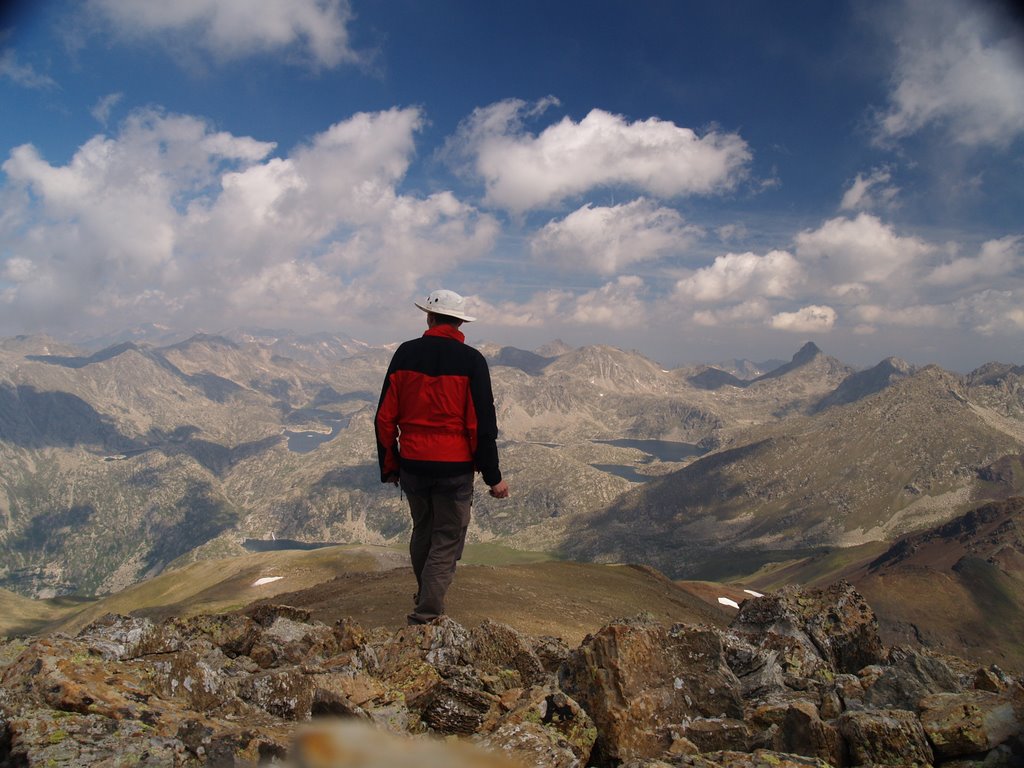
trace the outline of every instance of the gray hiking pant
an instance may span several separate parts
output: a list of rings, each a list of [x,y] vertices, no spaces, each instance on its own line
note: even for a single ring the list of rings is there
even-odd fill
[[[410,554],[418,588],[415,599],[416,607],[407,617],[409,624],[422,624],[444,614],[445,597],[454,577],[457,562],[462,556],[467,530],[470,520],[474,477],[472,473],[451,477],[438,478],[417,475],[401,470],[400,475],[401,487],[407,498],[413,523],[413,529],[410,541]]]

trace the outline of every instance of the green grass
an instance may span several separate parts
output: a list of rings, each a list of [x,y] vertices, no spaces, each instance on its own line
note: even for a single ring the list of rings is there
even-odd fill
[[[554,561],[558,559],[553,553],[518,550],[503,545],[491,543],[477,543],[466,545],[461,562],[468,565],[490,565],[495,566],[512,565]]]

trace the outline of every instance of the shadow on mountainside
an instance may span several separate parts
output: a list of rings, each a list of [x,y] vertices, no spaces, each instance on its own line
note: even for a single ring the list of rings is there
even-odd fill
[[[95,410],[89,403],[70,393],[42,391],[27,385],[13,386],[6,384],[0,387],[0,438],[23,448],[35,449],[47,447],[71,447],[77,445],[91,445],[109,451],[126,451],[143,447],[140,443],[121,434],[110,418]]]
[[[703,457],[680,470],[650,481],[644,486],[620,497],[612,506],[588,517],[584,524],[575,526],[560,549],[568,559],[648,563],[674,578],[703,578],[702,571],[691,555],[701,555],[701,559],[707,559],[711,553],[732,542],[722,534],[716,521],[726,521],[741,511],[746,487],[728,472],[736,463],[764,451],[773,443],[769,439]],[[700,533],[687,526],[703,521]]]
[[[215,475],[222,475],[238,462],[267,450],[285,439],[281,434],[229,447],[194,436],[200,432],[199,426],[187,425],[169,431],[153,427],[144,438],[134,438],[123,435],[110,417],[99,412],[83,399],[71,393],[56,391],[40,391],[28,385],[17,386],[3,385],[0,389],[0,439],[26,449],[82,446],[114,454],[132,455],[148,450],[161,450],[165,455],[186,454]]]

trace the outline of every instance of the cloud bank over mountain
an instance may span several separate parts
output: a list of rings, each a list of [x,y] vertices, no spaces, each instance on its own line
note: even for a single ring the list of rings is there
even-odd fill
[[[797,117],[747,91],[757,72],[730,80],[737,93],[713,98],[700,73],[659,57],[636,67],[637,99],[569,66],[604,45],[592,29],[583,30],[551,65],[553,88],[530,100],[538,85],[505,62],[465,62],[494,73],[490,99],[413,77],[405,66],[405,29],[355,2],[294,0],[252,15],[245,3],[197,2],[169,7],[101,0],[73,10],[61,2],[10,33],[0,61],[0,86],[26,105],[24,129],[0,134],[0,331],[5,332],[97,333],[146,321],[210,330],[240,325],[340,329],[389,341],[414,331],[420,318],[407,310],[412,299],[442,283],[466,293],[495,341],[553,338],[634,345],[672,362],[700,358],[713,342],[741,353],[792,346],[792,334],[832,334],[832,345],[873,360],[872,336],[888,335],[885,351],[943,350],[945,365],[965,367],[1019,351],[1024,325],[1024,229],[995,213],[1023,197],[1006,172],[1024,158],[1024,66],[1019,29],[984,4],[904,2],[876,14],[840,7],[828,33],[855,43],[842,21],[883,53],[884,71],[848,68],[848,109],[857,127],[835,126],[834,167],[808,171],[815,148],[790,143]],[[429,20],[468,48],[419,50],[418,65],[479,50],[489,16]],[[90,94],[71,99],[76,59],[103,71],[137,63],[139,78],[94,77]],[[58,142],[32,121],[56,108],[77,117]],[[713,17],[691,34],[708,46],[730,40]],[[787,179],[809,173],[832,180],[823,199]],[[64,12],[91,23],[70,38],[59,22]],[[523,20],[514,40],[526,50],[540,32]],[[653,35],[659,19],[640,16],[644,34]],[[615,61],[640,57],[630,40]],[[756,45],[763,67],[782,66]],[[833,73],[848,65],[838,53],[828,61]],[[807,39],[796,18],[786,35]],[[789,76],[813,77],[804,61]],[[269,119],[251,119],[257,103]]]

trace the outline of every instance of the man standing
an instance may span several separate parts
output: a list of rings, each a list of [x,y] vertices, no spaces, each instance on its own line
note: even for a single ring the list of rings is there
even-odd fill
[[[424,624],[443,614],[445,597],[464,547],[473,496],[474,472],[480,471],[494,498],[507,498],[510,490],[500,473],[496,444],[497,426],[488,365],[480,352],[466,344],[460,326],[475,319],[465,313],[465,299],[451,290],[432,291],[424,303],[414,302],[417,307],[427,313],[427,331],[419,338],[405,342],[395,351],[384,381],[375,420],[381,482],[400,485],[408,499],[413,525],[409,549],[418,586],[414,611],[408,615],[408,624]]]

